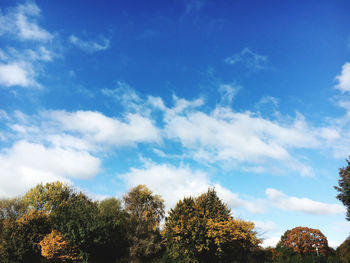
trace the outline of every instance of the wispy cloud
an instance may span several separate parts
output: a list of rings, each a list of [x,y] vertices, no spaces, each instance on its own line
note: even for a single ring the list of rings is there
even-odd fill
[[[251,70],[260,70],[268,68],[268,57],[264,55],[261,55],[252,51],[252,50],[248,48],[244,48],[241,52],[235,54],[229,57],[228,57],[224,60],[226,64],[232,65],[241,64],[247,68]]]
[[[105,38],[101,38],[99,42],[92,40],[88,40],[86,41],[79,38],[74,35],[71,35],[69,38],[69,42],[82,50],[88,53],[94,53],[99,51],[103,51],[108,49],[111,41]]]
[[[44,29],[40,27],[37,20],[41,15],[41,11],[38,6],[34,3],[29,2],[25,4],[19,5],[13,8],[9,8],[5,14],[3,15],[0,14],[0,35],[6,34],[11,35],[23,41],[25,40],[36,41],[48,41],[53,39],[53,35]]]
[[[251,112],[234,112],[231,108],[218,106],[208,114],[196,108],[201,104],[196,104],[185,101],[181,101],[181,105],[188,105],[185,107],[181,107],[178,101],[173,108],[165,110],[165,132],[168,138],[174,140],[181,142],[182,147],[192,153],[193,158],[210,162],[227,161],[258,163],[268,159],[278,160],[282,163],[288,164],[289,168],[297,170],[304,175],[309,175],[310,171],[304,166],[293,158],[289,151],[290,148],[317,148],[319,144],[312,127],[309,127],[301,115],[297,116],[291,123],[280,123],[266,119]]]
[[[4,45],[0,51],[0,86],[7,87],[42,87],[37,81],[38,71],[43,71],[43,66],[42,62],[50,62],[57,55],[51,50],[53,35],[38,25],[38,19],[41,18],[41,10],[35,3],[30,2],[9,8],[2,14],[0,9],[0,37],[4,41]],[[9,43],[9,46],[5,46],[5,43]]]
[[[221,103],[224,104],[231,104],[233,101],[238,92],[241,88],[242,87],[234,84],[221,84],[218,90],[221,96]]]
[[[185,3],[185,10],[186,14],[188,14],[194,12],[198,12],[202,9],[206,2],[205,0],[186,0]]]
[[[270,188],[266,190],[266,194],[268,198],[272,203],[272,205],[280,209],[287,211],[294,211],[317,215],[340,214],[345,214],[345,208],[338,204],[332,204],[324,203],[316,201],[306,198],[300,198],[292,196],[287,196],[282,192],[275,189]]]
[[[141,111],[141,107],[144,108],[143,102],[139,95],[130,85],[125,82],[121,81],[117,81],[116,88],[112,89],[103,89],[101,90],[102,94],[111,98],[116,101],[120,102],[126,109],[130,111],[135,110],[139,112]]]
[[[350,92],[350,63],[348,62],[342,66],[342,70],[340,74],[341,75],[336,76],[336,81],[337,79],[338,83],[335,87],[337,89],[341,91],[342,92]]]

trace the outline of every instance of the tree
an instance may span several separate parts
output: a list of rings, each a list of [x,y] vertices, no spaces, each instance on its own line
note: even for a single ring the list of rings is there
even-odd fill
[[[336,252],[339,257],[339,258],[341,261],[342,262],[350,262],[350,239],[348,238],[338,247]]]
[[[303,257],[310,255],[313,255],[321,257],[326,257],[329,252],[328,242],[326,237],[322,234],[321,230],[304,227],[296,227],[291,230],[287,230],[283,236],[282,236],[280,241],[277,246],[278,249],[288,248],[293,250],[297,254]]]
[[[239,262],[245,262],[250,251],[257,246],[261,241],[257,238],[253,223],[232,218],[230,209],[220,199],[217,195],[214,189],[209,189],[207,192],[196,198],[185,198],[177,203],[174,209],[171,209],[165,223],[165,228],[162,234],[166,243],[168,256],[173,259],[182,262],[231,262],[236,259]]]
[[[54,211],[60,207],[68,204],[72,197],[76,195],[74,189],[66,184],[61,182],[57,181],[56,182],[46,183],[45,185],[41,184],[38,185],[28,191],[23,198],[23,200],[30,209],[39,210],[50,212]]]
[[[103,259],[105,262],[109,262],[109,255],[114,256],[114,253],[106,253],[106,248],[110,248],[113,251],[121,252],[118,247],[111,247],[111,245],[123,242],[125,239],[122,235],[116,236],[116,232],[120,233],[120,224],[110,217],[104,215],[105,212],[98,207],[98,203],[93,201],[84,194],[67,185],[60,182],[52,182],[54,183],[40,184],[28,191],[23,198],[25,202],[31,211],[43,211],[49,215],[52,221],[52,229],[61,234],[55,236],[56,239],[52,239],[53,235],[47,237],[47,241],[57,241],[57,238],[62,236],[62,242],[67,242],[79,252],[79,257],[82,262],[98,262],[99,259]],[[112,242],[107,244],[106,242],[111,240],[112,237],[117,239]],[[110,211],[115,208],[109,208]],[[105,206],[104,210],[108,210]],[[116,261],[114,257],[112,261]]]
[[[120,200],[112,198],[99,202],[93,201],[84,194],[67,185],[60,182],[52,182],[54,183],[40,184],[30,190],[21,198],[9,200],[0,200],[0,262],[8,263],[19,262],[58,262],[99,262],[114,263],[126,256],[129,243],[126,237],[127,224],[129,225],[127,213],[122,209]]]
[[[80,262],[81,260],[77,247],[73,246],[63,237],[61,233],[55,230],[52,230],[51,233],[46,235],[40,242],[41,251],[41,255],[53,263],[67,262],[71,263]]]
[[[16,225],[16,220],[22,216],[27,212],[26,206],[19,197],[12,199],[1,199],[0,202],[0,262],[5,262],[5,258],[8,251],[6,246],[10,240],[9,239],[8,233],[10,226]]]
[[[40,251],[39,243],[51,230],[51,221],[48,214],[42,211],[30,211],[30,212],[22,216],[16,220],[7,220],[4,225],[4,229],[1,238],[1,245],[2,249],[1,262],[23,262],[28,263],[33,262],[41,262],[42,259]]]
[[[104,200],[103,200],[98,203],[98,214],[95,220],[96,230],[96,234],[94,254],[94,260],[97,262],[111,262],[115,263],[117,260],[121,260],[126,258],[128,253],[129,243],[127,239],[127,216],[126,212],[122,208],[121,201],[115,198],[109,198]]]
[[[0,199],[0,222],[7,219],[11,219],[15,220],[24,215],[27,211],[27,206],[23,201],[21,198],[14,198],[12,199]]]
[[[77,247],[83,262],[90,262],[95,251],[96,245],[98,248],[99,242],[103,237],[99,235],[99,225],[96,220],[98,213],[97,203],[94,202],[82,193],[76,193],[70,198],[69,202],[59,206],[52,212],[52,216],[54,225],[54,229],[62,233],[65,238],[69,241],[69,243]]]
[[[164,217],[164,202],[159,195],[153,195],[151,191],[144,185],[139,185],[130,190],[123,198],[124,202],[125,210],[128,215],[128,226],[127,234],[130,245],[129,250],[130,262],[149,262],[160,256],[162,251],[161,237],[159,229],[160,222]]]
[[[347,217],[346,215],[347,220],[350,220],[350,156],[346,161],[348,165],[344,167],[339,169],[339,174],[340,178],[338,181],[338,186],[333,187],[338,191],[338,193],[337,198],[346,206],[347,210]]]

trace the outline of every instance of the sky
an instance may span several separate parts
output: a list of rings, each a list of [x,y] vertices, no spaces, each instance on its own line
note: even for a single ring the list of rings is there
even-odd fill
[[[350,231],[350,223],[345,220],[345,207],[336,199],[338,174],[350,152],[350,3],[346,1],[306,1],[200,0],[150,1],[100,0],[21,1],[1,0],[0,8],[0,198],[20,196],[37,184],[59,180],[70,184],[97,200],[112,196],[121,198],[128,190],[139,184],[145,184],[164,199],[167,210],[175,206],[177,201],[187,196],[197,196],[212,186],[231,209],[233,216],[254,222],[264,246],[275,245],[286,230],[299,226],[320,229],[332,247],[336,247],[346,239]]]

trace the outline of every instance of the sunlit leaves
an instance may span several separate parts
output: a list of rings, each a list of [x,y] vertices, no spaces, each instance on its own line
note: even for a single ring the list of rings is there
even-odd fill
[[[169,215],[166,219],[165,227],[163,234],[168,250],[168,254],[171,258],[185,262],[231,262],[232,258],[241,259],[246,256],[251,249],[259,245],[262,242],[257,238],[253,223],[232,218],[230,211],[226,205],[218,197],[214,189],[209,189],[208,192],[203,194],[196,198],[185,198],[177,203],[174,209],[170,210]]]
[[[148,262],[153,258],[159,256],[162,249],[161,238],[159,228],[160,223],[164,216],[164,202],[158,195],[154,195],[145,185],[139,185],[128,192],[123,198],[126,212],[128,215],[128,224],[127,233],[130,244],[129,250],[130,262]]]
[[[320,230],[304,227],[296,227],[286,233],[282,238],[281,242],[278,246],[284,246],[292,249],[296,253],[302,256],[311,255],[313,254],[319,256],[327,256],[329,250],[327,238],[322,234]]]
[[[40,242],[41,251],[41,255],[52,262],[81,262],[81,258],[76,247],[72,245],[63,237],[61,233],[53,229],[50,234],[46,235]]]

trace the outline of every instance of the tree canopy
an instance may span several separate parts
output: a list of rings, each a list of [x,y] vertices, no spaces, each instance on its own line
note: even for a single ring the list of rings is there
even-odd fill
[[[347,210],[347,220],[350,220],[350,159],[349,157],[346,161],[348,165],[344,167],[339,169],[339,175],[340,177],[338,181],[338,186],[335,186],[335,188],[338,192],[337,198],[346,206]]]
[[[303,258],[303,257],[313,255],[321,257],[327,257],[330,250],[328,246],[328,242],[326,237],[322,234],[321,230],[304,227],[299,226],[285,232],[278,244],[276,248],[280,250],[280,252],[284,253],[288,252],[290,254],[291,251],[299,255]]]
[[[113,197],[98,201],[93,200],[83,193],[60,181],[46,184],[40,184],[28,191],[24,196],[13,199],[0,199],[0,263],[59,263],[63,262],[78,263],[103,263],[129,262],[136,263],[185,262],[252,263],[291,263],[302,262],[333,263],[348,262],[349,242],[344,242],[336,252],[328,247],[327,239],[319,230],[303,227],[297,227],[285,232],[275,249],[269,248],[265,249],[259,246],[261,242],[254,228],[254,223],[233,217],[229,208],[218,196],[215,190],[210,188],[204,193],[196,197],[186,197],[179,201],[163,221],[165,213],[163,200],[144,185],[138,185],[125,194],[122,200]]]
[[[128,225],[129,227],[127,233],[130,244],[129,250],[130,262],[147,262],[151,261],[156,257],[160,257],[162,249],[161,237],[159,227],[161,221],[164,217],[164,202],[159,195],[154,195],[145,185],[139,185],[130,190],[123,198],[124,202],[125,210],[128,216]]]
[[[180,262],[232,262],[232,260],[237,260],[243,262],[251,249],[258,246],[261,241],[256,234],[253,223],[233,218],[227,205],[223,203],[217,195],[215,189],[209,189],[207,192],[196,198],[189,197],[182,200],[177,203],[174,209],[171,209],[165,223],[163,234],[166,244],[169,257]]]

